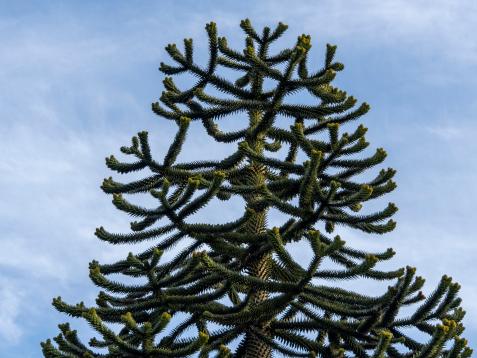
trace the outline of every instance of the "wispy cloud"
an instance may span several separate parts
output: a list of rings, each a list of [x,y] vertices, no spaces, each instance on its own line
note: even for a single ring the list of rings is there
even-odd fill
[[[8,279],[0,278],[1,287],[0,290],[0,320],[2,323],[0,326],[0,335],[4,339],[13,343],[18,343],[22,335],[22,329],[17,318],[21,308],[21,302],[25,295],[24,290],[19,287],[15,283]]]
[[[285,20],[300,23],[301,28],[311,31],[322,37],[339,38],[361,46],[386,47],[391,46],[399,52],[410,52],[422,54],[426,51],[429,55],[437,51],[453,62],[477,63],[477,43],[473,35],[477,26],[473,20],[477,14],[477,4],[471,1],[455,2],[445,0],[429,1],[417,1],[395,0],[387,1],[371,0],[351,0],[344,3],[338,1],[325,0],[318,4],[314,1],[302,1],[299,6],[279,6],[273,1],[260,2],[259,6],[268,18]]]
[[[473,126],[469,128],[469,127],[465,125],[451,124],[440,124],[442,125],[437,125],[433,127],[426,127],[426,130],[431,134],[437,137],[449,141],[470,140],[476,136],[477,132],[477,126]]]

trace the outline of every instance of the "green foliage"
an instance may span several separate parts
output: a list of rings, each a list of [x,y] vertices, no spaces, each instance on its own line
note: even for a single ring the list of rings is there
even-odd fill
[[[106,166],[121,174],[147,169],[153,173],[143,179],[125,183],[106,178],[101,187],[105,193],[112,194],[114,207],[140,219],[131,223],[132,234],[110,233],[101,226],[95,233],[99,239],[115,244],[128,244],[157,239],[148,250],[112,264],[90,263],[90,279],[109,294],[100,290],[96,308],[88,308],[82,303],[72,306],[55,297],[53,304],[58,311],[86,319],[102,338],[91,338],[89,346],[108,349],[106,354],[96,353],[81,342],[68,323],[58,325],[62,333],[53,339],[59,346],[54,347],[49,339],[42,344],[44,357],[185,357],[197,354],[201,357],[270,357],[272,352],[291,357],[449,357],[470,357],[472,351],[460,336],[464,329],[461,323],[464,314],[457,296],[460,286],[445,275],[436,289],[426,298],[420,290],[425,282],[411,266],[393,271],[378,271],[377,264],[394,256],[394,250],[373,253],[352,249],[338,235],[328,236],[339,226],[351,227],[367,233],[383,234],[394,229],[396,224],[391,218],[398,209],[393,203],[374,213],[359,214],[366,203],[395,190],[394,169],[381,170],[373,180],[362,182],[356,176],[382,163],[386,157],[384,149],[378,148],[374,154],[359,158],[352,156],[365,150],[369,144],[365,139],[366,128],[360,124],[352,133],[342,132],[343,126],[365,114],[371,108],[364,102],[356,108],[357,100],[331,85],[336,73],[344,69],[343,63],[335,62],[336,47],[327,43],[324,67],[311,74],[307,61],[312,45],[310,35],[300,35],[295,45],[276,54],[269,54],[269,45],[288,29],[281,22],[273,31],[266,26],[260,35],[247,18],[239,24],[247,36],[243,52],[230,49],[224,37],[217,37],[217,25],[211,21],[206,27],[210,57],[206,68],[194,63],[193,39],[185,39],[183,52],[174,43],[165,47],[175,65],[161,63],[160,69],[166,76],[160,101],[152,104],[153,113],[177,123],[178,131],[162,161],[153,158],[149,144],[148,133],[144,131],[133,137],[131,146],[120,147],[122,153],[136,158],[134,162],[123,162],[112,156],[106,158]],[[220,161],[178,162],[189,128],[200,123],[213,141],[235,144],[235,152]],[[243,198],[247,205],[234,221],[218,224],[195,222],[191,217],[215,198],[227,202],[233,195]],[[319,283],[325,280],[346,280],[359,277],[394,282],[383,295],[371,296]],[[286,245],[305,239],[314,257],[305,265],[291,256]],[[219,120],[239,112],[247,113],[249,120],[240,130],[227,132],[220,129]],[[153,208],[145,208],[130,202],[126,194],[148,193],[159,203]],[[188,72],[199,80],[189,89],[179,89],[172,76]],[[273,208],[289,217],[283,224],[272,228],[267,227],[267,213]],[[128,285],[108,279],[109,274],[148,278],[146,284]],[[318,101],[314,104],[292,103],[286,96],[304,90]],[[412,326],[429,335],[429,340],[421,344],[401,330]],[[219,65],[241,73],[237,79],[224,79],[217,74]],[[421,303],[411,316],[398,318],[400,308]],[[334,270],[322,269],[322,262],[328,258],[339,267]],[[209,86],[229,96],[223,99],[206,92]],[[269,91],[263,90],[264,79],[271,79],[277,85]],[[124,327],[116,334],[105,323],[119,323]],[[174,258],[166,252],[178,244],[182,248]],[[235,352],[228,348],[231,342],[241,339]],[[300,163],[297,158],[300,150],[308,159]],[[189,246],[181,244],[186,237],[193,240]],[[399,345],[408,349],[408,354],[398,350]],[[279,156],[281,148],[286,150],[285,158]],[[177,323],[167,332],[166,327],[173,322]]]

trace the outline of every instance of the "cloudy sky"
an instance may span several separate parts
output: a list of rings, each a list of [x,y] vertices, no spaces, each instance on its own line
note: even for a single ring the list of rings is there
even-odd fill
[[[277,47],[291,47],[301,33],[312,35],[311,69],[321,68],[326,43],[338,45],[336,59],[346,65],[334,83],[361,101],[370,103],[372,111],[348,127],[348,132],[361,122],[369,128],[367,137],[372,149],[383,146],[389,154],[384,166],[397,169],[398,189],[381,202],[394,201],[399,208],[396,231],[384,236],[371,236],[350,231],[342,233],[349,246],[375,250],[393,247],[398,253],[386,267],[417,266],[417,274],[426,278],[425,294],[432,291],[443,274],[447,274],[462,285],[460,293],[467,314],[464,321],[470,346],[477,348],[477,290],[475,257],[477,253],[475,233],[477,186],[477,125],[474,117],[477,112],[477,3],[473,1],[373,1],[301,1],[291,6],[286,1],[77,1],[0,1],[0,141],[2,157],[0,167],[0,357],[41,357],[39,342],[58,335],[58,323],[69,322],[86,343],[93,333],[84,320],[70,318],[51,307],[52,298],[59,296],[72,305],[82,301],[91,307],[99,290],[88,278],[88,263],[95,258],[101,263],[111,263],[149,246],[116,247],[100,242],[93,234],[96,227],[103,226],[114,232],[128,232],[129,217],[113,208],[109,197],[99,189],[102,179],[111,175],[119,181],[128,181],[105,168],[104,158],[119,151],[138,131],[148,130],[157,159],[163,156],[174,134],[174,126],[150,112],[150,104],[161,95],[163,76],[157,69],[161,61],[167,61],[165,46],[169,43],[181,44],[183,38],[193,37],[199,64],[206,62],[207,48],[204,27],[209,20],[217,23],[220,36],[227,36],[231,45],[243,47],[243,34],[239,26],[240,20],[248,17],[258,29],[284,22],[290,26]],[[195,135],[189,140],[191,150],[184,156],[221,157],[227,152]],[[212,220],[218,215],[218,205],[204,216]],[[233,218],[234,214],[222,209],[221,216]],[[377,294],[383,292],[387,284],[378,284]]]

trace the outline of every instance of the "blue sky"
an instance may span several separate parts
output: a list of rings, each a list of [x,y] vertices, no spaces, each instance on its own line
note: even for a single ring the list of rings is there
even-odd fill
[[[56,311],[51,305],[52,298],[60,295],[64,301],[73,304],[83,301],[91,307],[99,290],[88,278],[88,263],[95,258],[101,263],[111,263],[123,258],[129,251],[140,252],[150,245],[116,247],[100,242],[93,234],[96,227],[103,226],[114,232],[128,232],[128,217],[114,208],[109,197],[99,189],[102,179],[111,175],[117,180],[128,181],[105,168],[104,158],[119,151],[138,131],[148,130],[157,159],[163,156],[175,132],[174,126],[150,112],[150,104],[161,95],[163,75],[157,70],[160,62],[168,60],[164,48],[169,43],[181,44],[183,38],[193,37],[199,63],[206,61],[207,45],[204,27],[209,20],[217,23],[220,36],[226,36],[238,50],[243,47],[243,34],[239,27],[240,20],[248,17],[257,28],[274,27],[280,20],[290,26],[276,48],[291,47],[302,32],[312,36],[310,68],[321,68],[326,42],[338,45],[336,59],[346,65],[334,83],[361,101],[370,103],[372,111],[348,127],[349,131],[361,122],[369,128],[367,137],[372,151],[383,146],[389,154],[383,166],[396,168],[398,189],[380,203],[395,202],[400,209],[396,216],[398,227],[386,236],[370,236],[363,233],[342,230],[342,236],[350,246],[375,250],[392,247],[398,252],[392,261],[379,267],[394,268],[410,265],[417,267],[417,274],[426,278],[425,293],[432,292],[443,273],[452,276],[462,287],[460,292],[467,315],[464,320],[469,346],[477,348],[477,290],[475,256],[477,252],[474,229],[477,173],[477,125],[475,119],[477,107],[477,3],[473,1],[300,1],[291,6],[286,1],[184,1],[69,1],[0,1],[0,138],[2,157],[0,164],[0,320],[0,357],[41,357],[39,342],[58,335],[57,324],[68,321],[86,343],[93,333],[84,320],[74,319]],[[198,134],[189,139],[190,149],[183,157],[223,157],[228,151],[207,142]],[[213,206],[202,216],[213,221],[217,216],[234,218],[233,212]],[[354,287],[382,293],[387,284],[359,282]],[[294,253],[304,256],[308,254],[297,247]]]

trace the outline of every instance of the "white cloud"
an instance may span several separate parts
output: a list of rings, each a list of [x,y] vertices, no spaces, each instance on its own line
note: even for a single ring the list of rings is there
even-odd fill
[[[299,6],[278,6],[276,1],[259,2],[260,14],[265,14],[267,19],[279,19],[287,23],[299,23],[301,29],[294,30],[313,32],[318,38],[338,38],[359,44],[360,46],[389,45],[395,48],[401,47],[403,52],[420,53],[431,50],[434,54],[437,47],[439,55],[444,55],[451,62],[477,63],[477,43],[474,34],[477,29],[477,24],[474,20],[477,15],[477,3],[470,1],[464,1],[456,2],[443,0],[431,1],[417,1],[395,0],[386,1],[372,0],[354,0],[343,2],[327,0],[319,2],[311,1],[302,1]],[[412,66],[412,64],[403,64],[403,66]],[[260,16],[260,21],[265,18]]]
[[[24,290],[20,289],[20,287],[9,280],[1,278],[0,283],[1,283],[0,294],[0,336],[4,338],[8,343],[13,344],[18,343],[23,334],[22,328],[18,321],[18,315],[21,313],[22,299],[25,295]]]
[[[445,124],[436,125],[432,127],[426,127],[426,130],[431,134],[437,137],[448,141],[452,141],[466,139],[468,140],[475,137],[475,135],[477,132],[477,128],[467,126],[460,123],[459,125]]]
[[[429,127],[428,130],[430,133],[435,135],[444,139],[449,139],[447,140],[454,139],[460,137],[464,134],[464,132],[461,128],[457,127],[449,126],[438,126],[436,127]]]

